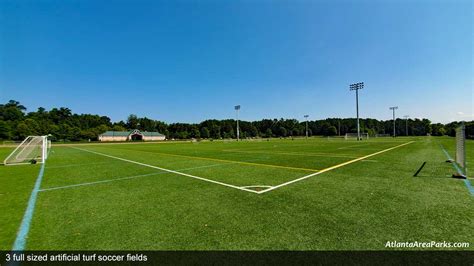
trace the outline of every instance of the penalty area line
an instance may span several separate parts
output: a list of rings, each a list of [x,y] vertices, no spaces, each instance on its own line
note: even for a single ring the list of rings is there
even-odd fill
[[[257,193],[256,191],[225,183],[200,177],[193,175],[180,172],[168,169],[139,162],[122,158],[106,154],[88,150],[80,148],[75,147],[71,147],[71,148],[103,156],[126,162],[143,166],[167,172],[192,178],[203,181],[220,185],[240,190],[248,192]]]
[[[106,183],[117,181],[127,180],[132,179],[143,177],[158,175],[164,174],[168,174],[168,172],[160,171],[162,172],[157,172],[146,174],[122,177],[110,179],[96,181],[92,182],[88,182],[69,185],[56,187],[50,187],[42,189],[39,190],[39,192],[55,190],[61,189],[72,188],[76,187],[92,185]],[[226,163],[228,164],[217,164],[201,166],[188,168],[178,169],[178,171],[182,171],[198,169],[207,168],[225,165],[230,164],[231,163]]]
[[[238,164],[255,166],[264,167],[277,168],[295,170],[300,170],[314,172],[320,171],[317,169],[304,168],[276,165],[257,163],[248,161],[237,161],[231,160],[221,159],[206,157],[194,156],[175,154],[158,152],[139,150],[135,150],[136,152],[149,153],[157,155],[162,155],[176,157],[194,159],[212,161],[223,162],[234,163]],[[122,150],[126,150],[128,149],[124,149],[116,148]]]
[[[130,176],[112,179],[96,181],[94,182],[90,182],[75,184],[63,186],[44,188],[45,189],[40,189],[39,192],[49,191],[61,189],[72,188],[82,186],[93,185],[97,184],[113,182],[115,181],[132,179],[142,177],[150,176],[155,175],[162,174],[165,172],[156,172],[158,173],[153,173],[140,175]]]
[[[415,141],[411,141],[406,143],[399,145],[380,151],[364,156],[336,165],[323,169],[321,171],[301,177],[272,187],[267,189],[256,192],[259,194],[262,194],[276,189],[285,186],[292,184],[320,174],[351,164],[377,155],[400,147],[413,143]]]

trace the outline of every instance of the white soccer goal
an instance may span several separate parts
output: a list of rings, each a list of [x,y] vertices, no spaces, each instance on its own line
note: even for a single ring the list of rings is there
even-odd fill
[[[51,142],[47,140],[47,136],[28,136],[24,141],[20,143],[10,155],[4,160],[4,165],[13,165],[35,163],[44,163],[47,158],[49,150],[51,146]]]
[[[358,134],[356,133],[346,133],[344,138],[346,139],[344,140],[355,139],[357,140],[358,136]],[[360,138],[363,139],[369,139],[369,134],[367,133],[360,133]]]
[[[466,137],[465,134],[465,125],[463,124],[456,129],[456,147],[455,160],[457,164],[461,167],[464,173],[462,174],[467,175],[466,157],[465,142]]]
[[[391,137],[391,135],[389,134],[375,134],[376,139],[377,138],[382,137]]]

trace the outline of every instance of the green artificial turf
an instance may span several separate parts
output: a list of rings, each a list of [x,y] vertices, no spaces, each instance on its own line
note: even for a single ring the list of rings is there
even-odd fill
[[[472,231],[474,199],[463,180],[450,178],[455,169],[449,164],[441,146],[454,156],[454,138],[421,137],[417,138],[378,138],[358,142],[332,138],[291,139],[263,141],[234,141],[74,145],[54,145],[47,163],[27,241],[27,249],[50,250],[55,249],[78,250],[90,249],[109,250],[316,250],[384,250],[386,241],[422,241],[471,242],[470,250],[474,249],[474,235]],[[7,250],[11,248],[25,210],[28,199],[39,171],[39,165],[0,166],[0,249]],[[235,186],[276,186],[339,164],[403,144],[411,141],[415,142],[261,194],[245,191],[96,154],[103,154],[163,168]],[[468,165],[474,165],[474,141],[468,141]],[[412,177],[424,161],[426,165],[417,177]],[[0,155],[5,157],[11,149],[1,148]],[[259,192],[262,188],[249,188]]]

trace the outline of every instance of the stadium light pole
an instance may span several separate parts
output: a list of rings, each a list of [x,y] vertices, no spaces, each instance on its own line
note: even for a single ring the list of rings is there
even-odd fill
[[[237,140],[238,142],[240,138],[239,125],[239,111],[241,106],[239,105],[237,105],[234,107],[236,111],[237,124],[236,122],[237,134]]]
[[[364,88],[364,84],[363,82],[359,82],[359,83],[350,84],[350,89],[351,91],[354,90],[356,91],[356,105],[357,123],[357,140],[360,140],[360,130],[359,115],[359,111],[358,94],[358,90],[362,89]]]
[[[306,120],[306,140],[308,137],[308,119],[309,115],[304,115],[304,116]]]
[[[393,137],[397,136],[396,135],[396,130],[395,115],[395,110],[398,109],[398,106],[392,106],[394,107],[389,107],[389,109],[393,111]]]
[[[341,129],[340,120],[339,118],[338,120],[338,136],[342,135],[341,134],[340,129]]]
[[[408,121],[409,115],[405,115],[404,117],[406,121],[406,136],[408,136]]]

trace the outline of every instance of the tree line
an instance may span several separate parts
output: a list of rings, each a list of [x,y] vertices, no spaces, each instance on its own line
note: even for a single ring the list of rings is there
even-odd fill
[[[144,131],[156,131],[165,135],[169,139],[181,139],[202,138],[209,139],[236,138],[236,121],[232,119],[217,120],[213,119],[206,120],[200,123],[167,123],[145,117],[141,117],[131,114],[126,121],[112,122],[109,117],[92,114],[75,114],[67,107],[53,108],[49,111],[42,107],[33,112],[27,112],[27,108],[17,101],[11,100],[4,104],[0,104],[0,140],[21,140],[30,135],[44,135],[51,134],[52,141],[97,141],[98,135],[106,131],[123,131],[137,129]],[[299,121],[295,119],[265,119],[258,121],[239,121],[240,137],[245,138],[295,137],[306,135],[306,121]],[[396,135],[423,136],[430,134],[437,136],[445,135],[454,136],[456,127],[462,122],[452,122],[447,124],[433,123],[427,119],[396,119]],[[357,132],[356,118],[329,118],[322,120],[307,121],[308,135],[333,136]],[[371,135],[380,134],[393,134],[393,120],[384,121],[367,118],[360,120],[361,132]],[[468,136],[473,139],[474,133],[474,121],[466,122]]]

